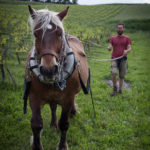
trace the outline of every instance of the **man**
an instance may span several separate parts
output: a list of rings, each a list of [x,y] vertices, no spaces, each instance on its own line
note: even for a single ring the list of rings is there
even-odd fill
[[[113,91],[111,95],[111,96],[115,96],[117,93],[117,79],[116,81],[117,70],[119,70],[119,79],[120,77],[119,84],[119,91],[120,95],[122,92],[122,88],[124,80],[125,75],[127,72],[127,55],[131,50],[131,41],[129,37],[123,34],[124,30],[124,24],[120,23],[118,24],[117,25],[117,34],[119,35],[113,36],[112,36],[109,43],[108,49],[110,52],[113,48],[112,57],[112,59],[119,58],[117,57],[123,56],[123,58],[111,61],[111,69],[112,77],[113,87]]]

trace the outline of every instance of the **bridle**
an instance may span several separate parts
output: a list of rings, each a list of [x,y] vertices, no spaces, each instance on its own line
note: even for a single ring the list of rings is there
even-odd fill
[[[58,60],[60,60],[61,57],[65,55],[65,49],[66,39],[65,35],[62,35],[61,37],[62,41],[62,45],[60,54],[58,54],[54,51],[56,50],[51,50],[47,49],[41,50],[43,51],[39,53],[41,54],[37,54],[37,59],[40,60],[41,60],[41,58],[45,55],[49,55],[53,56]],[[51,33],[56,31],[57,29],[57,25],[55,29],[51,31]]]
[[[55,57],[59,64],[60,64],[62,58],[63,59],[66,55],[66,43],[68,45],[66,38],[66,35],[62,35],[61,37],[62,41],[62,45],[61,49],[60,54],[56,53],[55,50],[45,49],[40,52],[40,54],[37,53],[37,58],[40,63],[41,58],[45,55],[50,55]],[[51,31],[51,33],[56,31],[57,29],[57,25],[55,29]]]
[[[44,50],[39,54],[38,54],[35,46],[31,54],[31,56],[29,62],[29,71],[30,69],[33,73],[42,83],[54,86],[61,90],[63,90],[66,86],[66,80],[70,77],[74,70],[77,63],[77,61],[74,54],[67,41],[67,35],[65,34],[63,34],[61,38],[62,40],[62,46],[59,54],[58,54],[53,50],[46,49]],[[40,65],[42,56],[44,56],[45,55],[50,55],[55,57],[57,61],[58,65],[58,72],[54,77],[53,79],[49,79],[41,74],[40,71]]]
[[[58,60],[59,56],[54,50],[43,49],[45,50],[41,50],[43,51],[39,53],[41,54],[37,55],[37,59],[40,60],[41,60],[41,59],[44,55],[48,55],[55,56]]]

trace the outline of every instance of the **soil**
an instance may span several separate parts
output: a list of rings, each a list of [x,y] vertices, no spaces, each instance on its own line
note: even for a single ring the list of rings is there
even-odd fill
[[[129,90],[131,90],[131,84],[128,82],[124,81],[123,88],[125,88]],[[113,87],[113,85],[112,80],[107,80],[109,79],[103,81],[107,83],[109,87]],[[119,87],[119,81],[117,81],[117,87]]]

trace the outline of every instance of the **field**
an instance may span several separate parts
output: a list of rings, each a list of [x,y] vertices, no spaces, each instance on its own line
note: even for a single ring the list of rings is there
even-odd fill
[[[78,112],[75,118],[70,119],[70,127],[67,134],[68,143],[70,150],[150,150],[150,82],[150,50],[150,5],[108,5],[86,6],[71,5],[68,16],[64,21],[64,26],[67,32],[76,36],[79,37],[84,44],[87,56],[89,57],[101,59],[106,58],[110,58],[110,53],[107,49],[109,38],[115,34],[115,27],[117,22],[125,22],[126,28],[125,34],[131,37],[132,43],[132,50],[128,57],[128,72],[125,81],[131,83],[131,89],[123,89],[123,94],[115,97],[110,97],[112,90],[104,80],[111,79],[110,68],[110,62],[99,62],[88,59],[88,62],[91,69],[91,86],[93,94],[96,112],[96,122],[94,122],[92,101],[91,100],[90,95],[85,96],[82,91],[79,94],[76,98],[76,102],[78,105]],[[25,61],[28,51],[31,49],[33,40],[31,34],[30,27],[27,27],[27,22],[29,14],[27,7],[28,2],[8,1],[0,0],[0,67],[3,67],[5,74],[5,81],[1,75],[0,78],[0,150],[30,150],[30,137],[32,133],[30,125],[31,111],[28,104],[27,113],[25,116],[23,113],[23,100],[22,100],[24,89],[24,71]],[[51,117],[49,107],[45,106],[42,111],[43,121],[44,125],[41,139],[45,150],[55,150],[59,141],[60,133],[59,131],[49,127]],[[36,9],[41,9],[46,7],[51,10],[58,11],[62,10],[67,6],[63,5],[47,4],[31,2],[32,7]],[[101,45],[99,48],[86,42],[91,41]],[[58,106],[57,116],[60,116],[61,108]],[[0,73],[2,75],[2,69]]]

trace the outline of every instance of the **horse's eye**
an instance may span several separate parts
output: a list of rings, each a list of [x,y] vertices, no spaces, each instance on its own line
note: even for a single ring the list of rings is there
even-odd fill
[[[57,34],[60,38],[62,35],[62,33],[61,32],[57,32]]]
[[[59,38],[63,37],[62,36],[62,34],[58,34]]]
[[[58,28],[57,30],[57,34],[60,38],[62,36],[62,32],[61,29]]]

